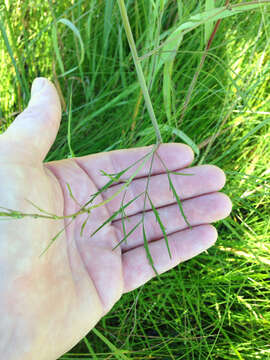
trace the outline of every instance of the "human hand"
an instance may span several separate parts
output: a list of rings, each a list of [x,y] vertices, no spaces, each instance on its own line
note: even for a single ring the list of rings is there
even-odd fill
[[[0,350],[6,360],[45,360],[56,359],[76,344],[112,307],[122,294],[140,286],[156,275],[148,261],[143,243],[142,228],[138,227],[124,244],[112,250],[124,236],[120,216],[97,232],[94,236],[90,236],[107,218],[121,206],[122,193],[106,204],[91,211],[82,235],[81,228],[87,217],[87,213],[79,215],[68,225],[70,218],[59,220],[25,217],[19,220],[0,218],[0,267],[1,271],[0,286]],[[0,136],[0,206],[26,213],[37,212],[28,200],[50,213],[67,216],[76,213],[108,180],[99,170],[111,174],[123,170],[150,151],[150,147],[115,151],[47,163],[42,163],[55,139],[60,124],[61,110],[59,99],[55,88],[47,79],[35,79],[32,89],[32,97],[26,110],[16,118],[7,131]],[[224,172],[215,166],[205,165],[186,168],[192,163],[193,153],[188,146],[181,144],[162,144],[157,151],[169,170],[195,174],[191,176],[170,175],[182,201],[184,213],[193,228],[189,229],[177,206],[175,198],[169,188],[167,175],[159,158],[155,157],[149,188],[150,198],[159,210],[160,217],[166,228],[172,256],[170,260],[163,236],[150,204],[146,202],[145,229],[155,267],[159,273],[165,272],[180,263],[193,257],[212,246],[217,238],[217,232],[211,223],[228,216],[231,210],[231,202],[227,196],[218,192],[224,186],[225,178]],[[126,203],[145,190],[149,169],[149,160],[129,186],[125,198]],[[142,196],[124,210],[130,220],[125,222],[127,233],[139,221],[144,207]],[[122,185],[114,184],[95,199],[95,205],[110,198]],[[40,255],[53,238],[66,225],[65,229],[42,256]],[[130,169],[122,178],[127,179],[135,169]],[[76,201],[69,195],[68,182]]]

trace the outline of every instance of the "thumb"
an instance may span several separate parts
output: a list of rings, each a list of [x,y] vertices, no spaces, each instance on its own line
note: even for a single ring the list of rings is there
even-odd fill
[[[39,160],[43,161],[46,156],[56,137],[59,128],[61,117],[61,107],[60,100],[55,87],[48,79],[39,77],[35,79],[32,85],[31,92],[31,98],[27,107],[20,115],[19,114],[10,126],[5,133],[7,141],[11,140],[11,143],[15,143],[15,147],[19,149],[17,156],[23,155],[31,158],[31,160]]]

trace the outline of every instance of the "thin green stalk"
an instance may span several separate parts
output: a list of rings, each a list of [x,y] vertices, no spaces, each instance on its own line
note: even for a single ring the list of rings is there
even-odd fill
[[[69,101],[68,116],[68,130],[67,137],[68,145],[70,153],[70,157],[74,158],[75,156],[74,152],[71,145],[71,130],[72,112],[72,86],[71,88]]]
[[[149,174],[148,174],[146,186],[145,190],[144,203],[142,217],[141,222],[142,220],[142,229],[143,233],[144,245],[146,251],[146,255],[148,259],[149,263],[153,269],[157,277],[159,275],[154,265],[154,262],[150,252],[149,245],[146,237],[144,219],[145,221],[146,204],[147,196],[149,197],[148,191],[149,187],[154,159],[154,157],[156,153],[156,151],[155,151],[152,156],[151,162],[149,170]],[[170,251],[168,247],[169,254],[170,256]]]
[[[111,342],[100,332],[95,328],[92,331],[95,335],[99,337],[109,348],[112,352],[112,354],[116,357],[114,358],[124,360],[128,360],[131,359],[124,354],[124,350],[121,350],[119,349]]]
[[[139,60],[135,43],[131,29],[126,9],[125,5],[124,0],[118,0],[118,3],[126,34],[129,44],[134,62],[136,69],[140,85],[142,89],[145,101],[152,123],[153,127],[154,127],[157,141],[158,144],[162,143],[162,139],[157,120],[154,111],[145,79],[141,65]]]

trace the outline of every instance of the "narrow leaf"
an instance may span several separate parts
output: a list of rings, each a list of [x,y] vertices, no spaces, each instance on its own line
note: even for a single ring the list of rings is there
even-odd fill
[[[114,344],[109,341],[106,337],[95,328],[91,331],[96,335],[108,346],[111,351],[113,356],[117,359],[128,360],[130,360],[130,358],[124,355],[122,350],[117,348]]]
[[[165,129],[163,130],[168,131],[172,134],[173,134],[177,136],[182,140],[188,145],[191,147],[195,154],[199,156],[200,152],[200,151],[198,147],[191,138],[182,131],[176,128],[174,128],[168,125],[163,125],[165,126],[161,129]]]
[[[159,277],[159,275],[155,267],[154,268],[154,264],[149,248],[149,246],[146,236],[144,224],[143,225],[143,233],[144,245],[146,252],[146,254],[150,264],[154,271],[157,277],[158,275]]]
[[[195,153],[195,154],[199,156],[200,152],[199,148],[198,147],[193,141],[190,137],[189,137],[182,131],[178,129],[174,128],[172,129],[172,133],[179,137],[181,139],[188,145],[190,146]]]
[[[119,177],[120,178],[117,173],[116,175],[114,174],[109,174],[103,170],[99,170],[102,176],[104,176],[108,177],[115,182],[119,181]]]
[[[10,209],[0,206],[0,208],[5,210],[8,212],[0,212],[0,216],[10,217],[18,219],[21,219],[26,215],[22,213],[21,212]]]
[[[67,135],[68,145],[70,153],[70,157],[75,157],[75,155],[72,148],[71,143],[71,130],[72,112],[72,88],[71,90],[69,99],[68,116],[68,131]]]
[[[122,206],[121,209],[121,219],[122,227],[124,236],[125,238],[127,234],[126,231],[125,222],[125,218],[127,218],[127,217],[123,208]],[[127,244],[127,241],[126,242]]]
[[[63,18],[61,19],[60,19],[57,21],[63,24],[64,24],[69,27],[74,34],[78,39],[80,44],[81,50],[81,56],[79,64],[79,66],[82,65],[83,61],[84,61],[85,53],[84,43],[83,42],[79,31],[73,23],[67,19]]]
[[[167,38],[165,43],[162,49],[162,52],[160,60],[159,67],[164,63],[168,62],[169,61],[173,61],[177,53],[179,47],[183,39],[182,28],[178,27],[180,28],[177,29]]]
[[[92,195],[89,201],[85,204],[84,205],[83,207],[85,207],[90,204],[90,203],[94,201],[94,199],[98,196],[113,184],[114,182],[115,181],[111,180],[109,181],[98,191]]]
[[[78,202],[76,198],[75,198],[73,194],[70,186],[69,183],[66,183],[68,190],[70,196],[75,203],[81,207],[81,206]]]
[[[52,29],[53,39],[54,48],[56,53],[56,55],[62,74],[58,77],[62,77],[68,74],[79,68],[78,67],[83,63],[85,55],[85,51],[84,44],[81,37],[79,30],[76,27],[70,20],[64,18],[60,18],[62,19],[57,20],[56,24],[55,24]],[[78,38],[81,50],[81,54],[79,62],[79,65],[65,72],[64,73],[64,68],[63,64],[59,50],[58,43],[57,39],[56,26],[57,23],[61,23],[67,26],[74,34],[77,38]]]
[[[127,238],[135,231],[142,222],[142,218],[129,232],[130,233],[126,234],[127,235],[123,237],[123,239],[112,249],[114,250],[124,242],[126,242]]]
[[[0,31],[2,35],[3,39],[9,55],[15,70],[16,74],[16,76],[20,84],[22,90],[23,88],[24,90],[29,97],[29,92],[27,84],[25,79],[23,79],[23,75],[19,68],[18,68],[12,48],[9,41],[8,36],[5,29],[5,25],[2,21],[2,15],[1,17],[2,8],[0,11]]]
[[[153,107],[144,75],[141,64],[138,59],[138,55],[137,50],[133,36],[133,35],[129,21],[125,4],[124,0],[118,0],[118,4],[126,34],[129,44],[133,59],[137,74],[140,85],[144,96],[146,108],[147,108],[153,126],[155,130],[156,140],[158,144],[162,143],[162,140],[158,124]]]
[[[52,239],[50,242],[42,252],[39,257],[41,257],[50,247],[55,241],[64,231],[70,224],[73,220],[71,220],[68,224],[63,227]]]
[[[94,360],[98,360],[98,359],[90,343],[87,338],[88,337],[84,337],[84,339],[83,339],[86,346],[89,352],[90,355],[91,353],[92,358],[90,359]]]
[[[89,214],[90,215],[89,213],[86,219],[82,225],[80,233],[81,238],[83,236],[83,232],[89,218]]]
[[[112,0],[106,0],[105,4],[104,21],[104,27],[103,46],[103,57],[106,58],[107,54],[108,45],[109,41],[108,42],[112,27],[112,16],[114,1]]]
[[[185,214],[184,213],[180,198],[179,197],[175,189],[173,184],[169,173],[167,173],[170,187],[172,190],[174,196],[176,200],[181,213],[186,223],[189,227],[191,230],[192,228],[192,227],[188,221]]]
[[[194,174],[188,173],[189,174],[185,173],[182,173],[173,171],[169,171],[170,174],[179,175],[185,176],[196,175],[193,173]]]
[[[122,171],[116,174],[114,178],[107,182],[99,191],[92,195],[90,199],[84,206],[84,207],[88,205],[99,195],[112,185],[116,180],[119,181],[120,181],[121,176],[125,173],[131,168],[141,161],[143,161],[142,163],[136,170],[129,179],[129,184],[141,168],[145,163],[148,157],[152,154],[155,149],[155,145],[152,150],[141,158]],[[112,176],[115,175],[114,174],[109,174]]]
[[[52,27],[52,41],[54,50],[58,64],[62,73],[64,73],[65,72],[63,62],[60,53],[58,44],[57,33],[57,29],[55,24],[53,24]]]
[[[244,3],[237,4],[233,5],[229,8],[225,6],[224,7],[216,8],[191,16],[190,19],[193,24],[197,22],[197,23],[202,21],[211,22],[228,17],[238,14],[245,11],[249,11],[258,8],[262,6],[262,2],[255,2],[257,3],[252,3],[245,5],[243,5]]]
[[[128,235],[126,234],[125,219],[127,219],[127,214],[126,216],[124,205],[124,201],[127,190],[128,189],[126,189],[122,199],[121,206],[121,220],[123,232],[124,236]],[[141,195],[143,194],[142,192]],[[127,244],[127,241],[126,242]]]
[[[149,195],[147,193],[148,198],[157,221],[162,231],[166,244],[168,251],[168,253],[171,260],[172,257],[171,252],[169,246],[169,244],[165,228],[160,218],[159,214],[152,201]]]
[[[212,32],[214,27],[214,22],[212,21],[210,21],[205,23],[205,45],[207,44]],[[206,13],[207,11],[215,9],[215,0],[205,0],[205,9]]]
[[[172,112],[171,107],[171,103],[172,81],[171,81],[173,65],[173,61],[168,61],[164,64],[163,75],[163,98],[165,111],[169,124],[171,123],[171,117]]]
[[[120,209],[116,211],[101,225],[90,235],[93,236],[102,228],[107,224],[111,222],[114,218],[126,208],[140,197],[143,193],[143,192],[141,193],[131,200],[126,204],[122,206],[121,207]]]
[[[38,206],[28,199],[25,198],[26,201],[28,202],[35,208],[41,212],[46,214],[50,216],[53,216],[51,217],[56,219],[59,218],[55,215],[46,211]]]

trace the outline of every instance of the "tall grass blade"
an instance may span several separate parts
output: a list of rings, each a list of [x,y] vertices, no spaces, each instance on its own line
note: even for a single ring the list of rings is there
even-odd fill
[[[62,73],[58,77],[63,77],[69,74],[79,68],[82,64],[84,60],[85,54],[85,48],[79,31],[75,25],[70,21],[68,19],[62,18],[58,20],[57,20],[52,29],[53,33],[53,37],[54,51],[55,49],[57,59]],[[65,72],[61,56],[59,51],[57,39],[56,27],[57,23],[61,23],[67,26],[74,34],[77,37],[79,41],[81,52],[79,63],[79,65],[74,67],[71,69]]]
[[[157,120],[154,111],[150,97],[145,79],[141,65],[139,61],[136,47],[135,43],[131,29],[125,5],[124,0],[117,0],[122,18],[125,30],[131,51],[138,77],[140,85],[142,89],[145,100],[145,103],[153,126],[155,130],[157,142],[158,144],[162,142],[162,138],[160,132]]]
[[[116,359],[125,360],[131,360],[127,356],[123,354],[123,350],[118,349],[115,345],[110,342],[106,337],[95,328],[91,330],[93,331],[92,332],[96,334],[109,348],[112,352]]]
[[[197,156],[201,155],[200,154],[200,151],[198,147],[191,138],[182,131],[176,128],[172,128],[171,130],[172,134],[176,135],[177,136],[182,140],[188,145],[189,145]]]
[[[183,39],[182,27],[180,27],[174,31],[166,40],[162,48],[162,52],[161,54],[159,63],[157,67],[157,71],[159,70],[162,65],[168,62],[172,62],[173,63],[180,45]]]
[[[65,72],[64,67],[64,66],[60,53],[58,44],[57,33],[57,29],[56,24],[53,24],[52,27],[52,41],[55,54],[56,58],[57,61],[61,71],[63,73]]]
[[[164,103],[165,111],[168,121],[169,124],[171,124],[172,118],[171,100],[172,84],[171,77],[172,79],[173,61],[169,61],[165,63],[163,73],[163,99]]]
[[[5,30],[4,24],[2,21],[1,16],[1,12],[0,15],[0,30],[2,34],[3,38],[5,44],[9,55],[15,70],[16,74],[16,76],[19,82],[22,89],[26,89],[25,90],[28,96],[30,95],[27,85],[26,88],[23,83],[22,78],[15,59],[14,56],[12,48],[9,42],[9,40],[7,34]]]
[[[114,0],[106,0],[105,4],[104,21],[104,26],[103,45],[103,56],[105,57],[107,56],[108,42],[112,27],[112,16]]]
[[[71,145],[71,129],[72,111],[72,88],[71,88],[69,100],[68,113],[68,130],[67,134],[68,146],[70,154],[70,157],[74,158],[75,156],[74,152]]]
[[[12,20],[7,9],[5,2],[3,4],[3,9],[4,10],[0,9],[0,26],[4,41],[16,72],[17,77],[19,73],[18,81],[19,80],[21,87],[25,93],[27,98],[29,98],[30,94],[28,82],[26,78],[24,62],[23,58],[23,54],[17,46],[16,40],[14,34],[14,30],[11,21]],[[2,10],[5,15],[5,19],[7,21],[9,33],[11,40],[11,45],[9,42],[6,30],[5,29],[4,20],[2,21],[4,17],[1,13],[2,13]],[[18,65],[15,64],[17,64],[15,58],[15,51],[17,56],[18,61]]]
[[[91,360],[99,360],[94,351],[90,343],[87,338],[88,337],[86,337],[85,336],[83,340],[89,352],[89,355],[90,353],[92,357]]]

